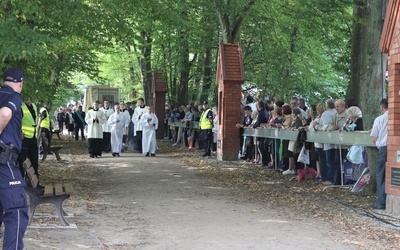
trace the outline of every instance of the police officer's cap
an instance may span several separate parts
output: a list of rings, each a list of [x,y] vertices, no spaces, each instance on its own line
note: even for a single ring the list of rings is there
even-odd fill
[[[204,101],[203,104],[204,105],[208,105],[208,101]]]
[[[9,81],[17,83],[18,82],[22,82],[24,80],[23,73],[20,69],[16,68],[10,68],[6,70],[3,75],[3,80],[5,81]]]

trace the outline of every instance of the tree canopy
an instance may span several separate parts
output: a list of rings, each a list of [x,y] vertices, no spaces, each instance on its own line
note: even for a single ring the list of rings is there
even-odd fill
[[[176,105],[182,105],[198,100],[208,99],[215,102],[215,76],[219,42],[242,43],[246,84],[261,91],[257,98],[282,99],[287,101],[289,96],[300,95],[312,103],[328,97],[344,97],[350,78],[350,58],[353,15],[353,1],[287,0],[244,0],[240,1],[220,0],[169,0],[130,1],[124,0],[69,0],[65,1],[39,0],[24,1],[20,0],[6,0],[0,2],[0,62],[2,70],[12,65],[24,69],[26,82],[22,93],[36,101],[54,100],[64,104],[68,99],[81,99],[83,86],[96,83],[118,87],[122,90],[121,98],[130,101],[142,96],[149,102],[151,98],[151,81],[153,72],[163,72],[166,76],[168,88],[167,100]]]

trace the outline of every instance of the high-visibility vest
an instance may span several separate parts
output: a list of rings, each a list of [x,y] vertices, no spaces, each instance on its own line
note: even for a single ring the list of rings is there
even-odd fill
[[[203,130],[208,129],[212,129],[213,125],[211,121],[207,117],[208,112],[212,111],[210,110],[212,109],[208,109],[202,113],[200,120],[200,128]]]
[[[29,109],[25,103],[22,103],[23,118],[22,119],[22,130],[24,137],[28,138],[32,138],[35,136],[37,123],[37,115],[35,121]],[[37,109],[36,105],[32,103],[32,107],[33,107],[35,113],[37,114]]]
[[[46,113],[46,118],[44,118],[41,122],[40,127],[45,128],[49,130],[50,130],[50,119],[47,109],[44,107],[43,106],[40,110],[40,114],[43,113],[44,110]]]

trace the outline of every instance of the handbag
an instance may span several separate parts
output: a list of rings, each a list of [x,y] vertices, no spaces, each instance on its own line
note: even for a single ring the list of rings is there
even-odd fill
[[[354,146],[351,146],[346,156],[347,160],[354,164],[363,164],[364,162],[362,153],[363,151],[363,146],[358,146],[352,145]]]
[[[308,165],[310,164],[310,156],[308,148],[307,150],[305,144],[303,144],[303,146],[299,154],[297,161],[298,162]]]

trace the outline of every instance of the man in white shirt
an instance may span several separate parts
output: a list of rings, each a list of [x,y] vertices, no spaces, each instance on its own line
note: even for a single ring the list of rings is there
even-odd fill
[[[102,152],[102,146],[103,134],[102,125],[107,122],[106,118],[104,114],[99,108],[100,102],[96,100],[93,104],[93,109],[89,110],[85,118],[85,121],[88,125],[88,135],[87,133],[89,148],[89,153],[91,158],[101,156]]]
[[[107,122],[110,128],[111,138],[112,155],[113,157],[118,156],[119,158],[122,147],[122,141],[124,129],[127,127],[127,122],[124,115],[120,112],[120,108],[119,104],[115,104],[114,107],[114,111],[115,111],[109,118]]]
[[[385,181],[385,164],[387,160],[387,153],[388,131],[387,125],[388,123],[388,99],[381,99],[380,106],[382,114],[375,119],[371,132],[372,139],[375,144],[379,150],[378,152],[376,164],[377,192],[377,199],[374,205],[374,209],[386,209],[386,204]]]
[[[147,111],[146,107],[144,104],[144,100],[143,98],[139,98],[137,103],[137,107],[136,107],[133,115],[132,116],[132,121],[134,124],[134,136],[136,136],[136,144],[139,152],[142,153],[142,126],[140,122],[140,120],[143,114],[145,114]]]
[[[107,122],[105,122],[102,126],[103,134],[103,151],[106,152],[110,152],[111,150],[111,135],[110,128]],[[110,106],[110,104],[108,100],[105,100],[102,107],[98,109],[103,112],[107,121],[108,121],[109,117],[114,113],[113,109]]]
[[[157,116],[153,113],[153,110],[151,106],[147,106],[147,113],[143,114],[140,120],[140,123],[142,127],[143,136],[142,145],[143,153],[147,156],[152,155],[150,156],[155,156],[155,152],[157,147],[156,140],[156,131],[158,128],[158,120]]]

